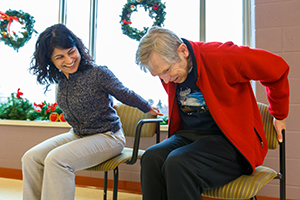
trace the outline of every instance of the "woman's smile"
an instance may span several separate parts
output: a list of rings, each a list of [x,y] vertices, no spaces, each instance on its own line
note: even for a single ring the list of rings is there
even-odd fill
[[[74,62],[69,65],[65,64],[66,67],[72,67],[73,66],[75,62]]]

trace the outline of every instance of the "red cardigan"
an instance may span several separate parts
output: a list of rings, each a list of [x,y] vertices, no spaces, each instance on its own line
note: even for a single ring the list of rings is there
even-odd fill
[[[289,87],[288,78],[289,66],[281,57],[266,51],[258,49],[251,49],[245,46],[237,46],[231,42],[223,43],[212,42],[212,43],[195,42],[189,41],[192,48],[189,52],[195,55],[198,74],[198,79],[196,83],[202,92],[207,105],[211,114],[221,130],[231,142],[244,156],[251,164],[252,170],[263,163],[267,150],[267,143],[256,99],[253,93],[250,80],[256,80],[266,87],[270,113],[277,119],[283,119],[287,117],[289,105]],[[176,131],[183,129],[182,120],[180,116],[176,95],[176,84],[171,82],[167,84],[162,83],[169,97],[169,137]],[[255,134],[255,129],[259,135]]]

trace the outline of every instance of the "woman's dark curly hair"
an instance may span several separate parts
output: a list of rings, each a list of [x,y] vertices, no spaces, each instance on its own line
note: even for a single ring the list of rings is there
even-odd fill
[[[63,24],[56,24],[48,28],[40,34],[36,43],[35,50],[31,62],[31,66],[29,69],[31,73],[37,76],[37,82],[42,85],[46,85],[45,93],[50,85],[50,84],[57,83],[61,79],[62,75],[61,70],[57,69],[51,60],[51,56],[55,48],[62,49],[68,49],[76,46],[81,56],[80,64],[78,70],[81,71],[93,67],[94,63],[93,59],[90,55],[88,50],[79,38]]]

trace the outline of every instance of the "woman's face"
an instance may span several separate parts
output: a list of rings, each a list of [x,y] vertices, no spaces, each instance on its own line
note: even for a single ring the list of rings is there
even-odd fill
[[[62,49],[54,48],[54,50],[51,56],[51,60],[56,67],[57,68],[63,72],[67,78],[68,80],[69,78],[69,74],[75,73],[78,69],[81,58],[81,56],[76,46],[73,47],[68,49]]]

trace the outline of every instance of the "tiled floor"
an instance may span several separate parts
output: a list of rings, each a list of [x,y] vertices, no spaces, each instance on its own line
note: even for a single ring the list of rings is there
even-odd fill
[[[4,178],[0,178],[0,200],[22,200],[22,181],[20,180],[8,179]],[[88,188],[76,187],[75,196],[75,200],[96,200],[102,199],[103,193],[103,191],[99,189],[92,188]],[[143,196],[136,194],[132,194],[119,192],[118,195],[118,200],[141,200]],[[107,200],[111,200],[112,198],[112,192],[110,191],[109,190]]]

